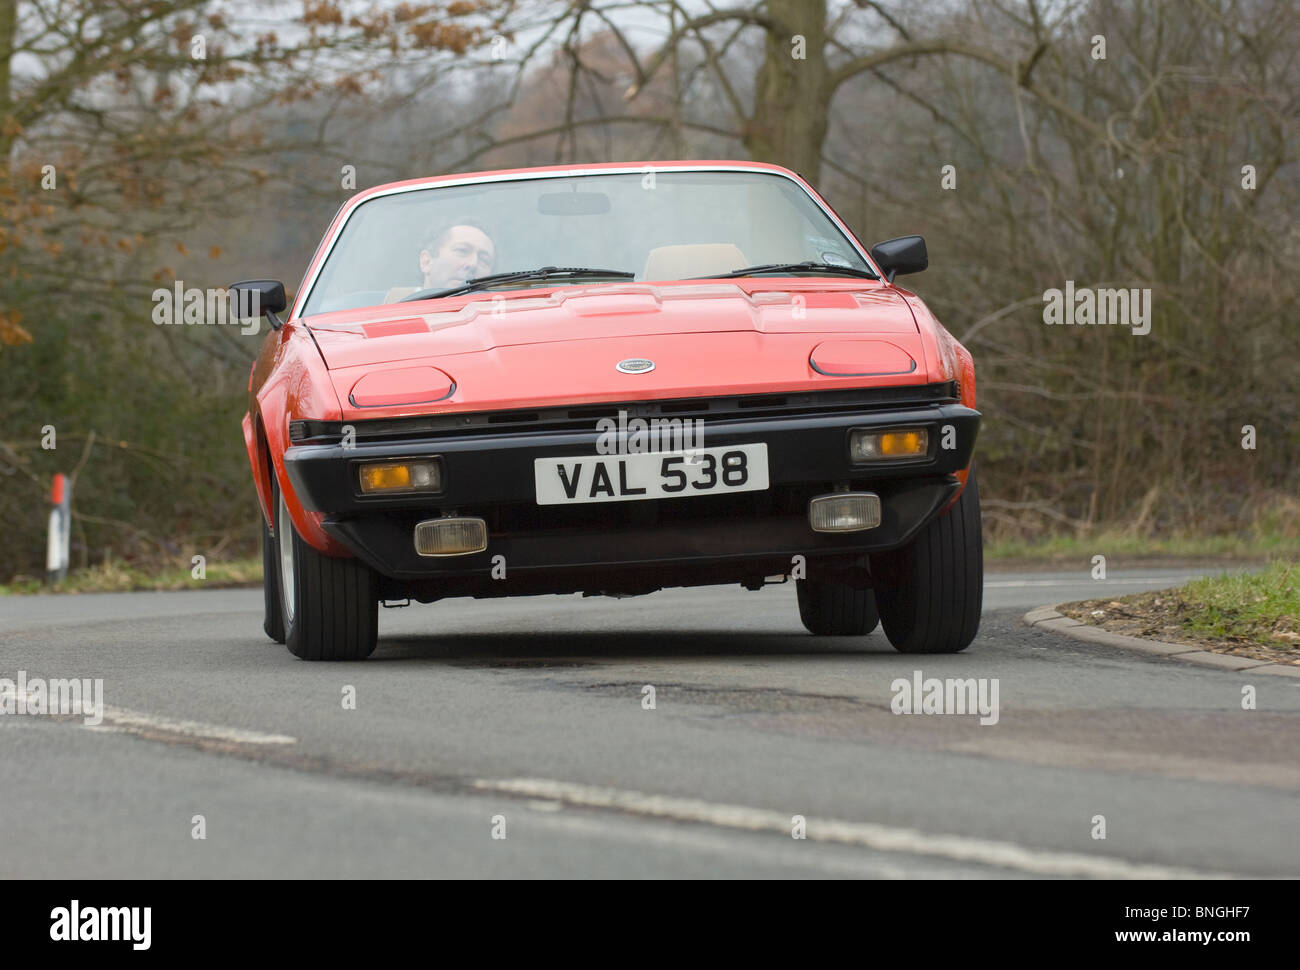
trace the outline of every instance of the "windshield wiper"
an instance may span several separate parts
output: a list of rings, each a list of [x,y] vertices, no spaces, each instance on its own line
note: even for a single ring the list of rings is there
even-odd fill
[[[546,266],[537,269],[499,273],[467,280],[464,284],[449,288],[433,288],[420,290],[405,297],[396,302],[409,302],[446,297],[474,291],[494,284],[539,279],[585,277],[610,277],[624,279],[634,279],[635,273],[625,271],[580,267],[567,267]]]
[[[741,268],[728,273],[692,278],[693,279],[720,279],[735,278],[764,273],[785,272],[811,272],[839,274],[869,279],[879,279],[874,273],[868,270],[846,266],[808,261],[802,262],[765,264]]]

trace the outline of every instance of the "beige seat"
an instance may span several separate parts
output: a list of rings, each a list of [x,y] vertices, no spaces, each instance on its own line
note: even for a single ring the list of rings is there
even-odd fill
[[[384,304],[394,303],[409,295],[416,292],[419,287],[399,287],[390,288],[387,292],[383,301]]]
[[[734,243],[711,243],[665,246],[654,248],[649,252],[641,279],[648,281],[680,279],[724,274],[750,265],[742,252]]]

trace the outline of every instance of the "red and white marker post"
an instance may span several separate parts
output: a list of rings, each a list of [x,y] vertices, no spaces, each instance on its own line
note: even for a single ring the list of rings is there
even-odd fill
[[[47,582],[51,584],[57,583],[66,577],[69,561],[70,537],[70,509],[71,483],[63,473],[56,473],[53,477],[47,548]]]

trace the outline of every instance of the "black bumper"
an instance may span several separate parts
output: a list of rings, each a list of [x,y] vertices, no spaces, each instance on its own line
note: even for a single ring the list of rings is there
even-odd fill
[[[436,580],[443,595],[485,595],[617,587],[612,572],[624,573],[629,585],[687,585],[788,572],[792,555],[846,562],[865,553],[902,545],[946,504],[959,486],[954,474],[969,465],[981,415],[953,401],[845,409],[841,404],[827,413],[730,414],[710,418],[704,426],[704,447],[766,442],[770,487],[764,491],[625,502],[538,506],[534,494],[534,458],[596,456],[597,431],[593,420],[587,429],[487,430],[376,440],[358,434],[356,444],[303,444],[288,448],[284,460],[294,490],[307,507],[324,513],[324,529],[380,573],[397,580]],[[374,497],[359,495],[356,466],[369,460],[440,455],[445,489],[438,495]],[[488,522],[489,540],[485,552],[448,559],[417,556],[413,541],[414,523],[452,510],[461,515],[482,517]],[[845,486],[881,495],[882,523],[876,529],[842,534],[814,533],[807,521],[807,501]],[[917,426],[929,428],[931,445],[926,459],[865,466],[849,462],[849,430]],[[507,582],[499,582],[503,564]]]

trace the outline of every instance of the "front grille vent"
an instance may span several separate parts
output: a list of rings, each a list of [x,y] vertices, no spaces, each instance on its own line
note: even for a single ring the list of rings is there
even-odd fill
[[[449,414],[393,419],[372,419],[349,422],[293,421],[290,425],[290,440],[294,443],[331,444],[341,440],[344,425],[352,427],[356,444],[449,436],[480,436],[497,434],[596,431],[596,423],[603,418],[618,419],[621,410],[630,417],[700,419],[708,423],[764,418],[857,412],[952,402],[958,400],[955,381],[916,386],[824,391],[795,394],[757,395],[619,403],[572,407]]]

